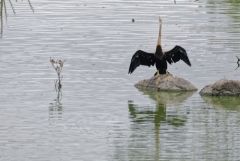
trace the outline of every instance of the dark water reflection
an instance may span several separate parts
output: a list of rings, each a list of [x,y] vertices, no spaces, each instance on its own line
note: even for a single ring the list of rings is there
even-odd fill
[[[63,110],[63,104],[61,102],[62,97],[62,93],[61,91],[57,91],[57,95],[55,100],[54,98],[54,101],[50,103],[49,110],[49,120],[53,120],[57,119],[57,120],[62,118]]]
[[[214,97],[204,96],[203,98],[206,102],[215,107],[219,107],[224,108],[227,110],[238,110],[236,111],[240,110],[240,98],[238,97]]]
[[[161,135],[167,129],[175,129],[177,133],[179,127],[184,126],[187,120],[188,113],[182,113],[180,108],[178,109],[173,106],[177,106],[185,101],[189,97],[194,93],[190,92],[182,93],[177,92],[177,93],[173,92],[167,93],[169,92],[159,92],[143,91],[144,95],[147,95],[156,102],[156,107],[136,105],[133,101],[128,101],[128,106],[130,117],[133,122],[130,127],[131,130],[130,133],[128,149],[129,147],[129,153],[128,153],[130,160],[158,160],[166,158],[161,153],[162,148],[164,148],[164,144],[160,141],[165,137]],[[169,110],[169,106],[171,109],[171,105],[174,109]],[[177,139],[172,140],[173,143]],[[178,134],[176,133],[172,131],[172,133]],[[179,144],[181,141],[179,139]]]
[[[187,99],[188,97],[192,96],[193,92],[183,92],[185,93],[177,92],[169,92],[171,93],[165,92],[158,92],[146,91],[145,90],[144,95],[149,95],[150,98],[156,101],[156,107],[152,110],[152,106],[148,107],[140,107],[137,105],[135,105],[133,101],[129,101],[128,103],[128,107],[130,115],[134,122],[139,122],[150,121],[152,118],[152,121],[157,127],[160,126],[160,122],[163,122],[171,124],[176,126],[181,124],[182,123],[178,124],[177,122],[173,122],[176,121],[185,122],[185,120],[182,120],[175,115],[171,114],[167,117],[171,119],[167,119],[166,120],[166,116],[167,105],[176,106],[180,103]],[[172,120],[171,118],[175,118],[173,119]]]
[[[236,66],[236,55],[240,56],[239,44],[240,40],[240,19],[239,0],[177,0],[175,5],[173,0],[151,0],[147,1],[133,0],[126,1],[120,0],[113,1],[107,0],[83,0],[54,1],[46,0],[30,0],[35,10],[34,15],[25,1],[21,3],[14,3],[17,14],[13,15],[9,11],[8,25],[4,27],[4,33],[0,43],[0,160],[19,161],[52,161],[67,160],[71,161],[88,160],[110,161],[117,160],[240,160],[240,132],[239,128],[240,116],[238,98],[203,98],[197,93],[151,93],[137,90],[133,85],[139,80],[151,77],[155,72],[155,68],[139,67],[133,75],[127,74],[130,59],[133,53],[139,49],[151,52],[155,51],[158,29],[158,17],[163,16],[163,49],[168,50],[177,44],[183,46],[187,51],[193,65],[190,69],[183,63],[179,63],[169,66],[169,71],[173,74],[189,80],[200,89],[205,85],[223,78],[234,79],[240,79],[239,69],[235,70]],[[50,57],[66,60],[63,70],[63,98],[59,101],[53,86],[56,76],[49,62]]]
[[[123,154],[123,156],[127,155],[130,160],[192,160],[194,157],[194,160],[237,160],[239,157],[237,151],[239,144],[239,129],[235,126],[240,122],[239,104],[239,98],[225,97],[222,98],[202,97],[209,105],[203,103],[199,103],[190,107],[187,101],[194,93],[157,93],[145,91],[143,93],[155,101],[156,107],[136,104],[132,101],[128,102],[129,115],[132,122],[130,126],[130,133],[127,143],[127,154]],[[119,160],[124,159],[119,156]],[[189,101],[194,102],[194,99]],[[220,150],[223,153],[219,153]]]

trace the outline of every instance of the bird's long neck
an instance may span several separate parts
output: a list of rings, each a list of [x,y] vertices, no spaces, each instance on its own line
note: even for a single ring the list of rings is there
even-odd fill
[[[158,45],[161,46],[161,35],[162,25],[162,21],[160,17],[159,18],[159,34],[158,36],[157,47]]]
[[[155,55],[157,58],[161,59],[163,55],[163,53],[161,45],[161,35],[162,25],[162,21],[160,17],[159,18],[159,32],[157,44]]]

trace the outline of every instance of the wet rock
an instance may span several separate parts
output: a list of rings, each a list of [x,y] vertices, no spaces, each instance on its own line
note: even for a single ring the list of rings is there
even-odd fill
[[[147,89],[161,91],[196,91],[197,89],[195,86],[188,81],[182,78],[176,77],[169,73],[162,75],[157,75],[152,77],[152,78],[144,80],[139,81],[135,86],[140,89]]]
[[[240,81],[236,80],[231,80],[221,79],[223,80],[219,80],[213,84],[208,85],[203,88],[200,92],[200,95],[204,95],[217,96],[240,96]]]

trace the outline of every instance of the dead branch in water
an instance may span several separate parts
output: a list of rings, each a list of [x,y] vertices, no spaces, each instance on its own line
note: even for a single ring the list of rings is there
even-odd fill
[[[55,89],[58,94],[58,99],[60,99],[62,94],[61,95],[62,83],[62,78],[63,78],[62,74],[63,66],[65,61],[60,59],[56,59],[56,60],[52,58],[50,58],[50,62],[52,66],[57,74],[57,79],[55,81]]]
[[[0,29],[0,36],[2,36],[3,32],[4,18],[7,23],[8,11],[7,13],[8,8],[6,4],[6,1],[8,1],[12,10],[12,11],[15,15],[16,13],[14,6],[12,2],[12,0],[0,0],[0,24],[1,22]],[[29,4],[30,8],[34,14],[34,9],[32,5],[30,0],[26,0],[28,1],[28,6]],[[5,19],[4,17],[5,15]],[[17,0],[16,1],[17,3]]]

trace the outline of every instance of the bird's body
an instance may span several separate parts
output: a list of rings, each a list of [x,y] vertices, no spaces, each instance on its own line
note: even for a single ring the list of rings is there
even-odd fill
[[[191,64],[189,60],[186,52],[185,49],[179,46],[175,46],[172,50],[165,52],[163,52],[161,45],[161,26],[162,22],[160,18],[160,24],[158,41],[155,53],[148,53],[141,50],[138,50],[132,57],[129,69],[129,74],[130,74],[140,65],[145,65],[150,67],[151,66],[155,65],[157,69],[159,74],[166,74],[167,72],[167,62],[170,64],[178,62],[179,60],[183,60],[187,65],[191,66]]]
[[[156,65],[157,71],[158,69],[159,74],[166,74],[167,67],[167,63],[165,59],[163,57],[164,55],[162,49],[160,45],[159,44],[156,48],[155,57]]]

